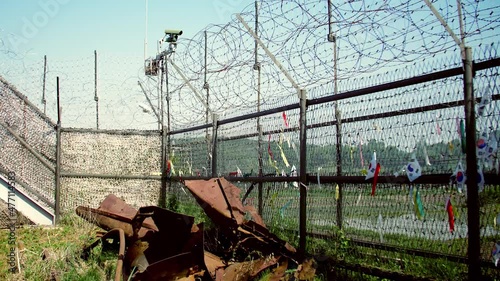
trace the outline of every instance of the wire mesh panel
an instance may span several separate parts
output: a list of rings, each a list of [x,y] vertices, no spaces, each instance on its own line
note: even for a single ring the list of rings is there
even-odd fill
[[[375,196],[370,195],[371,189],[371,185],[345,185],[343,192],[343,221],[345,231],[358,240],[370,241],[403,247],[457,255],[466,255],[467,219],[467,214],[465,198],[465,194],[453,194],[452,186],[430,185],[379,184]],[[447,200],[451,197],[453,203],[455,215],[454,226],[451,228],[446,209]]]
[[[228,175],[239,170],[241,171],[241,176],[257,176],[261,167],[263,175],[290,175],[299,168],[299,150],[297,110],[288,110],[279,113],[259,118],[248,119],[243,121],[226,124],[219,127],[218,140],[218,170],[221,175]],[[259,123],[260,129],[256,128]]]
[[[161,171],[160,167],[161,153],[161,138],[158,132],[144,132],[143,134],[135,133],[119,132],[115,133],[84,131],[78,132],[64,131],[61,136],[62,144],[62,171],[69,173],[81,173],[115,175],[157,175]]]
[[[217,171],[220,176],[257,176],[259,171],[259,164],[258,137],[250,137],[248,138],[243,138],[239,139],[218,141],[217,154]],[[242,133],[244,132],[244,128],[240,128]],[[236,150],[238,153],[235,155]]]
[[[30,103],[27,101],[25,96],[18,92],[16,88],[0,77],[0,147],[1,149],[0,166],[2,170],[15,172],[17,182],[20,183],[16,187],[39,201],[42,206],[53,209],[54,200],[55,180],[54,172],[55,168],[55,155],[56,145],[54,124],[42,113]]]
[[[331,157],[330,170],[324,170],[325,175],[337,172],[331,164],[336,162],[337,124],[340,123],[342,168],[343,175],[361,175],[362,170],[366,169],[375,151],[382,166],[382,174],[393,174],[398,172],[410,159],[412,152],[425,166],[426,173],[437,173],[450,172],[455,166],[459,159],[461,138],[460,122],[464,122],[463,99],[462,87],[463,83],[461,77],[452,77],[407,87],[384,91],[365,96],[340,100],[329,104],[322,104],[310,107],[308,111],[308,125],[316,128],[310,131],[308,135],[311,143],[317,143],[310,148],[319,155],[327,155]],[[317,157],[313,157],[309,163],[314,167],[307,168],[312,172],[324,165],[329,165]],[[321,87],[310,91],[314,96],[316,92],[324,92]],[[373,79],[378,80],[376,75]]]
[[[159,179],[129,179],[117,177],[113,178],[70,177],[63,177],[61,180],[61,211],[64,213],[71,213],[75,211],[76,207],[81,206],[87,206],[93,208],[98,208],[100,203],[109,195],[113,194],[127,203],[137,209],[144,206],[158,206],[161,182]]]
[[[338,220],[337,207],[340,203],[339,198],[339,188],[338,184],[328,184],[319,182],[321,184],[312,184],[308,185],[307,196],[307,217],[308,222],[307,229],[313,235],[317,234],[330,235],[334,234],[336,229],[338,229]]]
[[[171,167],[171,175],[178,176],[210,176],[212,172],[211,163],[212,140],[211,142],[212,128],[207,128],[209,129],[198,130],[190,132],[170,135],[169,138],[169,159]]]
[[[63,211],[72,211],[79,205],[83,205],[95,207],[109,194],[114,194],[125,199],[127,203],[137,207],[145,205],[157,205],[159,198],[161,167],[161,138],[158,132],[96,131],[74,130],[64,130],[61,137],[61,169],[63,177],[61,181],[61,205]]]
[[[477,147],[478,167],[481,172],[483,177],[489,174],[494,174],[498,175],[499,171],[498,146],[500,139],[499,123],[500,117],[500,112],[499,91],[500,87],[499,72],[499,67],[494,67],[477,72],[474,79],[475,90],[475,94],[479,99],[476,113]],[[485,185],[483,190],[481,185],[485,178],[479,178],[478,182],[480,186],[479,200],[480,208],[481,246],[481,257],[486,260],[491,260],[492,251],[500,240],[500,205],[498,204],[500,196],[500,186],[498,182],[493,182],[492,185]],[[498,55],[498,47],[490,45],[483,48],[477,51],[477,56],[485,59]]]

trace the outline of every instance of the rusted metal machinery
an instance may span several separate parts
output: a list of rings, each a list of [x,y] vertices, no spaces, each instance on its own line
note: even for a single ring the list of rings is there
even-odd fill
[[[76,209],[76,214],[108,231],[103,236],[85,249],[84,254],[88,252],[102,241],[103,245],[112,241],[119,246],[118,258],[115,276],[115,280],[159,280],[215,280],[219,281],[250,280],[266,269],[270,269],[269,280],[281,280],[290,262],[297,263],[296,252],[293,247],[270,232],[253,206],[244,206],[240,199],[240,190],[222,177],[208,180],[191,180],[184,183],[208,216],[224,235],[224,248],[229,254],[220,257],[205,250],[203,224],[194,225],[194,217],[174,212],[154,206],[141,207],[138,211],[114,195],[108,196],[97,209],[81,206]]]

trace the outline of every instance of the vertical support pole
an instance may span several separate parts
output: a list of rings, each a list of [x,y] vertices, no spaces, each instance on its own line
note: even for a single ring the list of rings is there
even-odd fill
[[[305,90],[301,89],[299,93],[300,93],[300,121],[299,119],[300,127],[300,171],[299,175],[300,187],[300,211],[299,234],[299,255],[302,259],[304,257],[306,248],[307,216],[307,188],[306,190],[307,182],[307,163],[306,142],[307,138],[306,131],[306,127],[307,95]]]
[[[258,147],[259,159],[259,164],[258,177],[261,178],[263,177],[263,157],[262,144],[262,140],[263,134],[262,125],[259,125],[258,129],[259,131]],[[259,181],[258,186],[258,212],[262,217],[263,209],[263,183]]]
[[[338,103],[339,102],[335,101],[334,106],[336,122],[336,145],[337,171],[337,176],[342,176],[342,127],[341,112],[338,107]],[[334,67],[334,94],[337,95],[338,93],[338,69],[337,64],[338,58],[336,36],[333,32],[333,29],[331,19],[331,0],[328,0],[328,8],[329,28],[328,41],[333,43]],[[336,215],[337,227],[342,230],[343,218],[342,210],[343,200],[343,184],[339,182],[338,187],[338,198],[336,208],[337,217]]]
[[[168,67],[168,60],[165,59],[164,63],[165,67],[165,73],[166,89],[166,93],[167,113],[166,111],[167,117],[167,123],[166,140],[167,146],[165,154],[165,164],[167,162],[166,161],[170,161],[171,147],[171,137],[170,133],[171,129],[171,124],[170,103],[170,94],[169,90]],[[167,194],[170,187],[171,183],[169,180],[166,184],[165,193]],[[166,199],[166,194],[164,198]]]
[[[218,118],[217,114],[212,114],[212,119],[213,123],[212,130],[212,156],[211,167],[212,165],[211,176],[214,178],[218,176],[217,173],[217,138],[218,122]]]
[[[95,94],[94,99],[96,103],[96,128],[99,129],[99,113],[97,88],[97,52],[95,49],[94,53],[95,61]]]
[[[171,127],[170,108],[170,98],[169,89],[168,70],[168,60],[165,60],[164,65],[165,63],[165,72],[166,92],[166,104],[167,110],[166,108],[167,122],[167,132],[169,133],[171,131]],[[168,144],[170,144],[170,141],[168,141]],[[170,137],[170,135],[168,134],[169,139]],[[170,152],[170,149],[167,151]]]
[[[342,176],[342,134],[341,113],[338,107],[337,101],[335,101],[335,114],[337,122],[336,125],[336,139],[337,169],[337,176]],[[342,214],[343,206],[343,183],[338,183],[338,196],[336,209],[337,215],[336,219],[337,221],[337,227],[342,230],[343,224],[343,212]]]
[[[260,63],[258,59],[258,43],[255,38],[254,54],[255,60],[254,64],[253,69],[257,71],[257,112],[260,112],[261,94],[261,70]],[[258,177],[263,177],[263,166],[262,137],[262,127],[260,124],[260,115],[257,119],[258,141]],[[263,183],[259,181],[258,186],[258,213],[262,216],[263,208]],[[255,1],[255,28],[254,28],[256,36],[258,37],[258,20],[259,10],[258,3],[259,2]]]
[[[166,59],[162,62],[162,72],[160,72],[161,77],[160,98],[162,99],[160,104],[161,110],[160,116],[161,132],[162,141],[161,142],[162,147],[161,150],[161,186],[159,202],[159,206],[166,209],[167,189],[169,183],[168,178],[167,164],[169,160],[170,146],[170,142],[168,132],[170,132],[170,104],[168,76],[168,63]],[[162,86],[163,84],[163,74],[165,74],[166,100],[166,104],[167,126],[164,122],[165,118]]]
[[[467,185],[467,197],[468,239],[468,270],[469,280],[477,280],[481,279],[480,256],[480,221],[478,188],[476,179],[478,175],[477,171],[478,167],[476,153],[476,137],[475,100],[473,90],[473,65],[471,47],[465,47],[464,72],[464,91],[465,113],[466,135],[466,150],[467,172],[468,176]]]
[[[161,135],[162,140],[161,143],[161,187],[160,191],[159,202],[158,203],[160,208],[166,208],[167,186],[167,169],[168,153],[166,143],[167,142],[166,138],[167,134],[166,130],[166,126],[162,126]]]
[[[147,48],[148,30],[148,0],[145,0],[145,29],[144,46],[144,61],[146,61],[147,55]]]
[[[163,84],[164,80],[165,68],[166,60],[164,60],[161,62],[160,71],[160,86],[159,91],[160,89],[159,96],[159,104],[160,108],[159,111],[160,119],[160,123],[162,130],[165,125],[164,118],[164,110],[163,91]]]
[[[206,113],[205,123],[208,124],[209,120],[209,85],[207,81],[207,32],[205,29],[204,34],[204,43],[205,41],[204,50],[204,83],[203,87],[206,91],[206,106],[207,104],[205,115]],[[211,146],[209,134],[209,130],[210,129],[206,128],[206,139],[207,151],[207,155],[210,155],[211,151]],[[207,169],[210,169],[211,163],[210,164],[211,160],[208,156],[207,161]]]
[[[58,116],[56,128],[56,157],[55,180],[55,199],[54,197],[55,203],[55,216],[54,221],[55,219],[54,225],[58,224],[60,219],[60,188],[61,154],[61,117],[60,96],[59,77],[56,78],[57,96],[57,112]]]
[[[42,102],[44,110],[44,114],[46,114],[46,98],[45,94],[46,90],[46,85],[47,61],[47,57],[48,56],[44,55],[44,69],[43,80],[42,97]]]
[[[162,111],[161,113],[162,107],[161,103],[162,101],[162,93],[161,95],[162,88],[161,90],[162,85],[163,81],[162,83],[163,76],[161,72],[161,64],[159,67],[160,71],[159,72],[159,76],[157,82],[157,108],[160,118],[159,116],[158,125],[158,129],[159,131],[162,130]]]

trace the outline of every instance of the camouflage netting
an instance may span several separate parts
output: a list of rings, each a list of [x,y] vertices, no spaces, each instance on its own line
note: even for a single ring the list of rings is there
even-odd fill
[[[161,137],[158,132],[102,132],[84,131],[76,132],[69,130],[62,133],[62,148],[61,157],[63,176],[61,183],[61,207],[63,211],[70,211],[81,205],[88,206],[96,208],[107,195],[112,193],[124,199],[129,204],[136,207],[148,205],[157,205],[160,185],[161,159]],[[139,177],[149,177],[149,179],[143,179]]]
[[[29,102],[26,97],[17,91],[17,89],[0,77],[0,146],[2,157],[0,157],[0,169],[9,172],[14,172],[17,183],[16,188],[20,189],[32,197],[39,200],[40,204],[49,209],[53,209],[54,205],[55,177],[55,161],[56,139],[55,127],[54,123]]]

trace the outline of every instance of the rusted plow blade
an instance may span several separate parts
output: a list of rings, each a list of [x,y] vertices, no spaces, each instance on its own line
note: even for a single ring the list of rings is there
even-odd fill
[[[137,239],[143,238],[147,235],[159,231],[154,222],[154,221],[145,214],[138,216],[138,211],[114,195],[111,194],[106,197],[104,201],[102,201],[98,209],[93,209],[88,207],[82,206],[77,207],[76,211],[77,215],[98,226],[108,231],[117,228],[123,230],[127,238],[132,238],[134,235],[134,224],[140,227],[136,231]],[[141,217],[145,218],[140,222]],[[135,224],[134,219],[136,219]]]
[[[203,225],[194,225],[194,218],[154,206],[142,207],[136,210],[114,195],[109,195],[101,204],[99,208],[95,209],[79,206],[76,211],[78,215],[106,230],[112,231],[118,229],[122,231],[125,238],[120,240],[120,246],[127,249],[126,253],[119,252],[119,261],[117,265],[117,271],[123,272],[124,280],[147,280],[182,280],[182,278],[190,278],[200,280],[212,280],[204,262],[203,237]],[[87,247],[86,251],[98,245],[99,240]],[[104,234],[102,241],[112,238],[112,235]],[[114,280],[120,280],[117,274]],[[121,259],[123,259],[123,269],[122,266]]]
[[[205,250],[204,231],[203,224],[195,225],[193,217],[178,213],[154,206],[141,207],[138,211],[114,195],[109,195],[97,209],[80,206],[76,209],[76,214],[108,231],[101,238],[85,249],[86,254],[102,240],[103,244],[115,239],[114,243],[119,245],[118,259],[115,280],[188,280],[215,280],[219,281],[252,280],[264,270],[270,269],[269,280],[280,280],[283,276],[290,260],[296,262],[296,252],[293,247],[270,232],[253,206],[244,206],[240,199],[240,190],[222,177],[208,180],[200,180],[186,181],[185,184],[208,216],[223,233],[224,237],[218,243],[226,243],[220,257]]]

